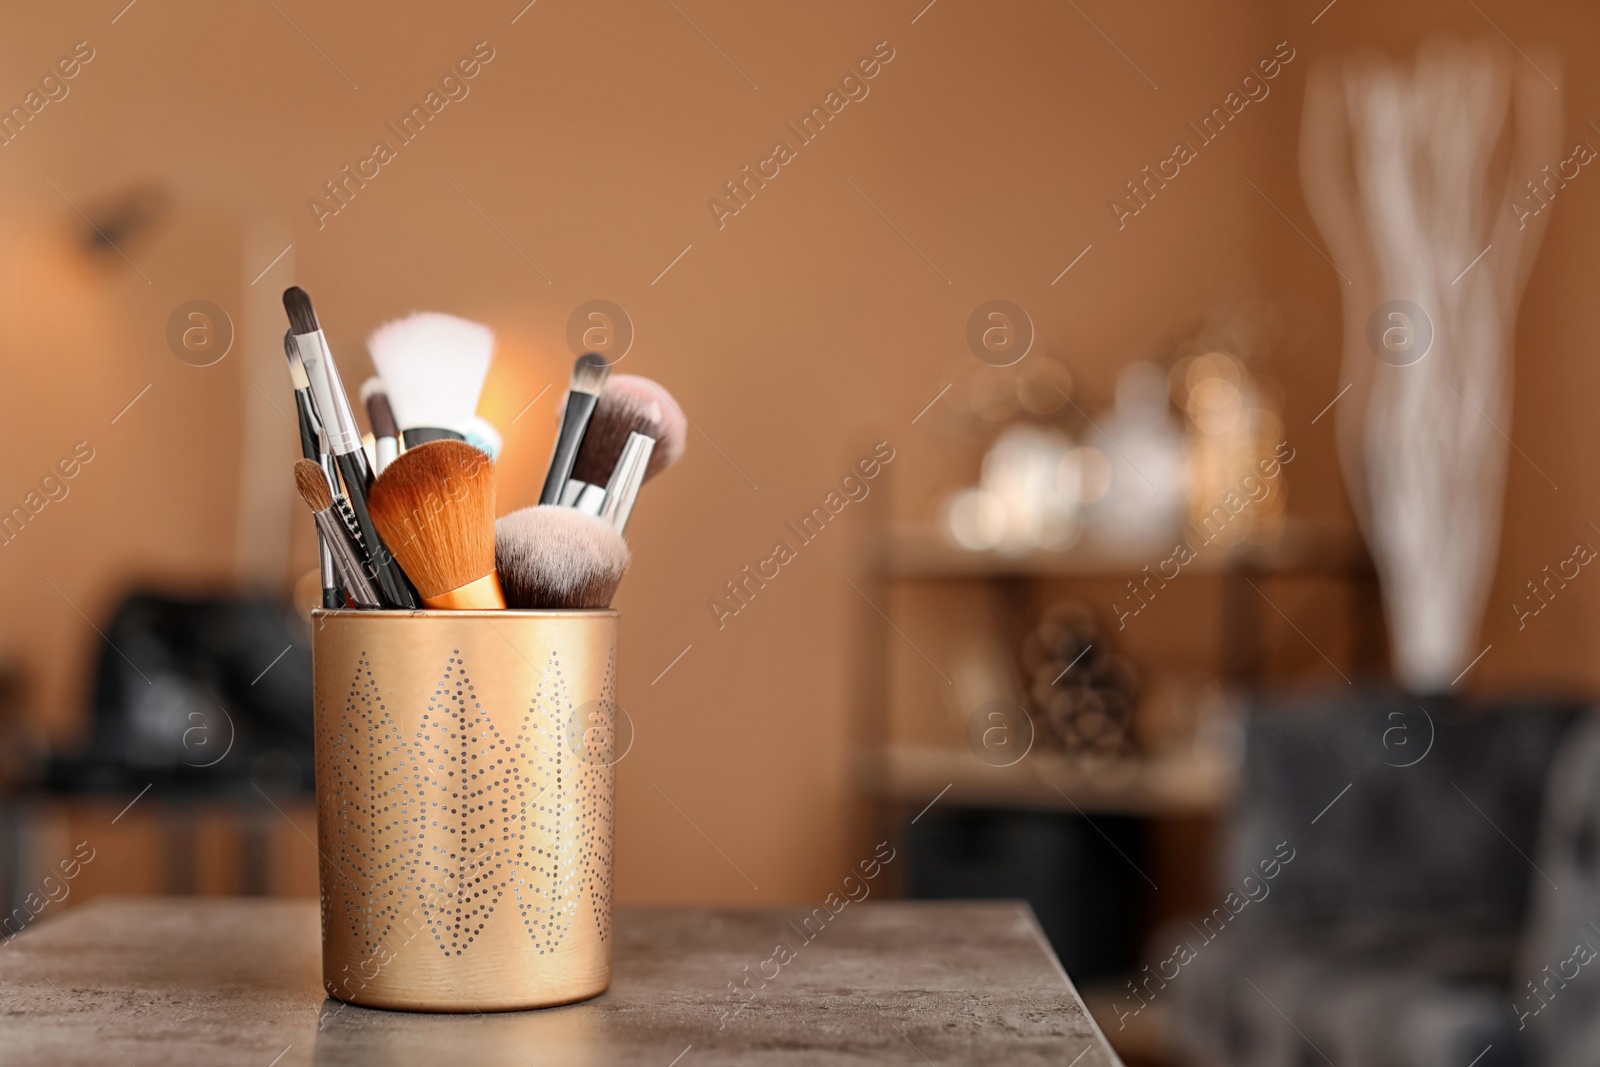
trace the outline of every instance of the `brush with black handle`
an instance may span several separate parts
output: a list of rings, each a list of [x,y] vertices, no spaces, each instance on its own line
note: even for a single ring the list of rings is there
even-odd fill
[[[642,476],[647,481],[678,461],[684,453],[688,426],[686,418],[672,396],[660,384],[641,376],[621,374],[607,377],[586,432],[560,503],[598,515],[604,507],[609,485],[634,434],[640,434],[656,442]]]
[[[366,563],[360,548],[335,507],[336,502],[324,468],[309,458],[295,462],[294,473],[298,491],[313,513],[323,544],[328,547],[344,586],[350,593],[353,604],[359,608],[376,608],[380,606],[378,596],[366,572]],[[343,602],[332,607],[344,608]]]
[[[416,609],[418,601],[403,571],[383,542],[371,520],[367,500],[373,478],[355,418],[309,296],[297,286],[286,290],[282,299],[290,322],[292,339],[306,372],[315,406],[342,481],[356,526],[369,552],[374,569],[377,589],[385,608]]]
[[[567,400],[546,478],[538,502],[543,505],[554,505],[560,503],[590,421],[609,372],[609,364],[599,354],[589,353],[580,357],[575,364]]]
[[[321,462],[319,439],[321,428],[310,392],[309,380],[292,338],[292,331],[286,331],[284,338],[285,353],[295,394],[298,428],[303,459]],[[331,549],[319,525],[318,529],[319,571],[323,607],[329,609],[343,608],[345,603]]]

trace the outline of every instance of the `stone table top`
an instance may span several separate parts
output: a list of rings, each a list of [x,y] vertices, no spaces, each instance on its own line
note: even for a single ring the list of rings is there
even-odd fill
[[[635,1065],[687,1067],[727,1064],[1052,1064],[1068,1067],[1120,1067],[1024,904],[1009,902],[875,902],[850,906],[808,943],[789,924],[807,913],[802,909],[653,908],[617,910],[613,987],[585,1003],[535,1011],[491,1014],[425,1015],[359,1008],[326,997],[321,984],[318,909],[311,901],[178,898],[100,898],[0,944],[0,1064],[293,1067],[297,1065]],[[737,995],[731,987],[771,958],[779,940],[794,948],[794,956],[772,980]]]

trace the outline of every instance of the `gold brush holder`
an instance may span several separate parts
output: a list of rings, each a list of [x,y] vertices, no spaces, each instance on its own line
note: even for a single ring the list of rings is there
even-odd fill
[[[325,990],[335,998],[365,1006],[432,1012],[515,1010],[567,1003],[598,995],[610,982],[616,611],[320,611],[313,612],[316,774]]]

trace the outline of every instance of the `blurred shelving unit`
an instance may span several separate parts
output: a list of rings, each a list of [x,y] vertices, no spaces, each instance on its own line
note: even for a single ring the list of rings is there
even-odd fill
[[[923,805],[937,796],[953,804],[1144,815],[1170,814],[1205,815],[1213,812],[1228,798],[1233,786],[1232,764],[1226,759],[1168,755],[1145,759],[1120,759],[1090,764],[1055,751],[1041,750],[1008,767],[991,766],[966,751],[937,745],[886,745],[872,770],[882,772],[876,795],[890,804]]]
[[[904,833],[908,821],[937,799],[942,807],[1027,809],[1207,824],[1226,806],[1235,786],[1236,756],[1213,745],[1183,744],[1162,752],[1093,762],[1047,747],[1040,738],[1024,759],[1009,767],[993,767],[959,744],[943,745],[893,736],[891,709],[896,699],[891,671],[884,665],[898,636],[886,610],[894,589],[911,583],[934,592],[968,582],[987,589],[1001,606],[1008,637],[1023,632],[1043,606],[1042,585],[1058,591],[1084,581],[1136,579],[1150,559],[1081,544],[1065,551],[1017,554],[967,550],[952,543],[938,525],[925,523],[881,525],[868,551],[860,590],[868,603],[862,606],[861,730],[857,771],[862,795],[875,807],[875,823],[883,833]],[[1271,592],[1285,582],[1308,578],[1330,580],[1346,588],[1351,671],[1381,665],[1384,640],[1376,574],[1359,536],[1347,528],[1289,520],[1270,542],[1210,547],[1182,569],[1185,581],[1219,583],[1217,616],[1190,629],[1212,626],[1218,631],[1220,652],[1213,674],[1226,691],[1246,700],[1271,674],[1265,627],[1281,623]]]
[[[1376,574],[1362,541],[1350,531],[1330,524],[1289,521],[1269,543],[1244,541],[1223,550],[1205,551],[1181,569],[1184,577],[1205,577],[1222,584],[1222,612],[1217,622],[1222,636],[1222,656],[1216,673],[1224,682],[1247,690],[1259,685],[1264,676],[1262,621],[1275,610],[1256,581],[1322,576],[1346,583],[1351,591],[1349,621],[1353,642],[1353,664],[1359,668],[1382,662],[1383,636]],[[964,549],[950,542],[942,529],[934,523],[904,523],[888,526],[868,558],[867,579],[881,592],[900,582],[934,585],[956,582],[989,583],[1015,611],[1027,611],[1039,582],[1081,579],[1136,579],[1149,559],[1082,544],[1063,551],[1019,554]]]

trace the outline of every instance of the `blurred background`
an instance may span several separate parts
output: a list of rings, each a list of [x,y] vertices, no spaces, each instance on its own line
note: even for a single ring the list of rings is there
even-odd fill
[[[616,894],[622,904],[819,902],[881,840],[898,849],[878,895],[1026,898],[1109,1037],[1131,1063],[1592,1063],[1600,898],[1590,729],[1598,479],[1584,452],[1600,371],[1586,355],[1600,194],[1593,5],[1299,0],[981,5],[948,0],[753,8],[717,0],[324,7],[288,0],[226,6],[117,0],[0,15],[0,274],[7,389],[0,461],[0,896],[9,933],[101,893],[315,895],[308,603],[316,542],[289,480],[297,443],[281,348],[283,288],[309,289],[351,389],[370,372],[366,333],[411,310],[447,311],[492,325],[500,344],[478,412],[501,433],[501,509],[535,502],[573,353],[594,347],[672,389],[692,424],[687,459],[644,493],[629,530],[635,561],[622,592],[621,704],[632,740],[617,773]]]

